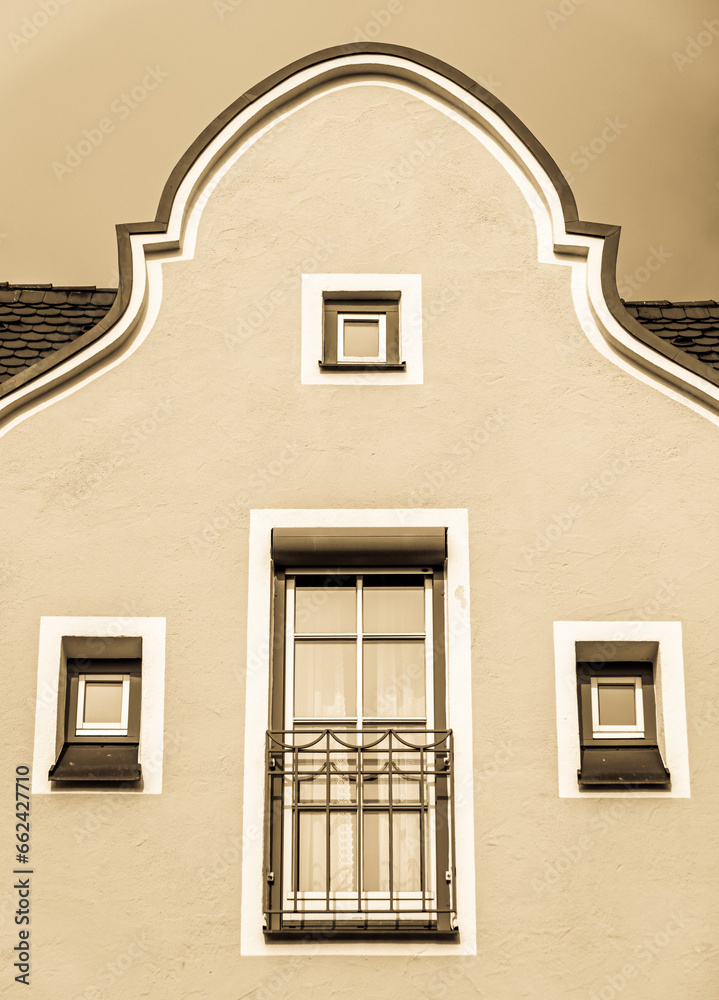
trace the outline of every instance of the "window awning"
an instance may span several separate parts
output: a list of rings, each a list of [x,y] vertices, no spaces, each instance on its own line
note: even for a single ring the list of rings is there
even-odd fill
[[[435,567],[444,565],[446,557],[446,527],[414,527],[410,528],[275,528],[272,533],[272,554],[275,565],[281,568],[316,567],[402,566]]]

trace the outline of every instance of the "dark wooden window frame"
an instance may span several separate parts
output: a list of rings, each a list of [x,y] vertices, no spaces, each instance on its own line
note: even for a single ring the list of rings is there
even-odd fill
[[[99,658],[72,657],[67,659],[65,704],[63,718],[62,745],[56,761],[49,773],[50,780],[60,782],[73,782],[80,781],[99,782],[140,781],[142,770],[138,761],[139,751],[141,704],[141,658]],[[76,732],[79,684],[81,675],[130,675],[127,735],[111,735]]]
[[[604,787],[669,786],[671,778],[662,758],[658,743],[654,667],[651,661],[577,662],[577,687],[581,762],[578,777],[579,785],[586,787]],[[600,737],[594,737],[591,696],[591,677],[610,677],[640,676],[642,681],[642,701],[644,721],[644,736],[622,738],[621,734],[606,734]]]
[[[315,529],[274,531],[283,538],[274,540],[272,635],[272,664],[270,676],[266,798],[265,807],[264,884],[265,934],[274,937],[378,937],[390,935],[408,937],[426,936],[456,939],[456,874],[454,866],[453,795],[454,776],[451,730],[446,729],[445,595],[446,581],[445,557],[446,541],[442,537],[442,559],[437,558],[438,540],[427,533],[438,529],[416,529],[400,535],[391,529],[367,530]],[[279,766],[277,734],[284,733],[285,709],[286,577],[299,569],[330,575],[353,575],[390,568],[397,572],[417,573],[419,568],[432,575],[432,604],[434,707],[433,734],[440,734],[439,773],[433,772],[436,790],[435,807],[435,901],[433,919],[375,921],[359,919],[353,927],[344,919],[320,924],[314,921],[289,927],[283,919],[284,903],[283,868],[285,800],[285,776]]]
[[[406,371],[406,363],[402,361],[399,322],[400,292],[363,291],[343,292],[335,291],[323,294],[323,344],[322,357],[319,362],[319,369],[329,371]],[[338,361],[338,318],[340,313],[352,314],[371,313],[381,313],[385,315],[386,345],[386,360],[382,362]]]

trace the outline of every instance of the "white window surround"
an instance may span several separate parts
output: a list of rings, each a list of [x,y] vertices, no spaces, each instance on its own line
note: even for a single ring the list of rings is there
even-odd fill
[[[243,816],[247,834],[243,839],[240,952],[244,955],[266,956],[323,954],[330,955],[476,955],[475,849],[473,815],[473,783],[468,518],[465,509],[363,510],[341,509],[279,510],[252,510],[250,516]],[[263,902],[263,835],[249,835],[249,831],[264,814],[264,753],[270,673],[270,620],[272,591],[271,556],[271,533],[273,528],[314,527],[447,527],[447,671],[448,725],[453,729],[455,753],[455,826],[457,914],[460,937],[458,942],[444,942],[422,939],[395,941],[390,939],[311,942],[266,942],[262,930]]]
[[[162,788],[164,709],[165,636],[166,622],[165,617],[65,617],[43,616],[40,621],[35,734],[32,777],[32,794],[159,794]],[[142,670],[139,761],[142,766],[142,788],[125,785],[93,789],[53,788],[47,773],[56,760],[58,718],[64,708],[66,667],[67,656],[90,655],[97,659],[138,655],[140,644],[141,639]],[[91,643],[92,639],[110,639],[95,650]]]
[[[611,621],[558,621],[554,623],[555,669],[559,781],[559,796],[563,798],[642,798],[650,797],[690,798],[690,787],[681,622]],[[658,737],[664,761],[671,774],[671,788],[582,789],[577,782],[577,771],[580,765],[579,725],[577,695],[577,662],[646,661],[653,661]]]
[[[414,385],[423,383],[421,289],[421,276],[413,274],[302,274],[301,354],[301,384],[364,385]],[[400,357],[406,364],[406,371],[322,371],[318,363],[322,356],[323,320],[323,294],[354,291],[399,292],[399,329]]]

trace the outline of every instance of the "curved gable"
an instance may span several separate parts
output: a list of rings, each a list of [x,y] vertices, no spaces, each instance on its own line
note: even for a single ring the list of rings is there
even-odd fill
[[[620,228],[579,221],[573,194],[553,159],[509,109],[478,84],[440,61],[409,49],[376,43],[358,43],[317,52],[278,72],[238,99],[198,137],[173,171],[165,187],[154,223],[117,226],[120,282],[116,300],[102,320],[0,385],[0,419],[5,430],[60,394],[72,391],[119,363],[136,349],[152,328],[162,297],[162,264],[193,258],[202,212],[225,175],[258,140],[318,98],[350,85],[367,84],[396,87],[457,123],[486,148],[510,176],[529,206],[535,223],[539,262],[571,267],[574,308],[583,331],[598,351],[618,366],[718,423],[719,373],[671,340],[663,339],[625,308],[616,289],[615,266]]]

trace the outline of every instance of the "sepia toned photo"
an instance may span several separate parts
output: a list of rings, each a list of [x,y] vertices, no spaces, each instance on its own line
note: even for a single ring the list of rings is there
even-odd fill
[[[718,522],[712,497],[719,443],[719,172],[716,154],[719,17],[709,0],[668,7],[580,0],[342,2],[263,0],[10,0],[0,14],[6,139],[0,202],[0,629],[6,685],[1,728],[3,869],[0,883],[3,995],[51,1000],[718,1000],[717,798],[710,780],[719,752]]]

